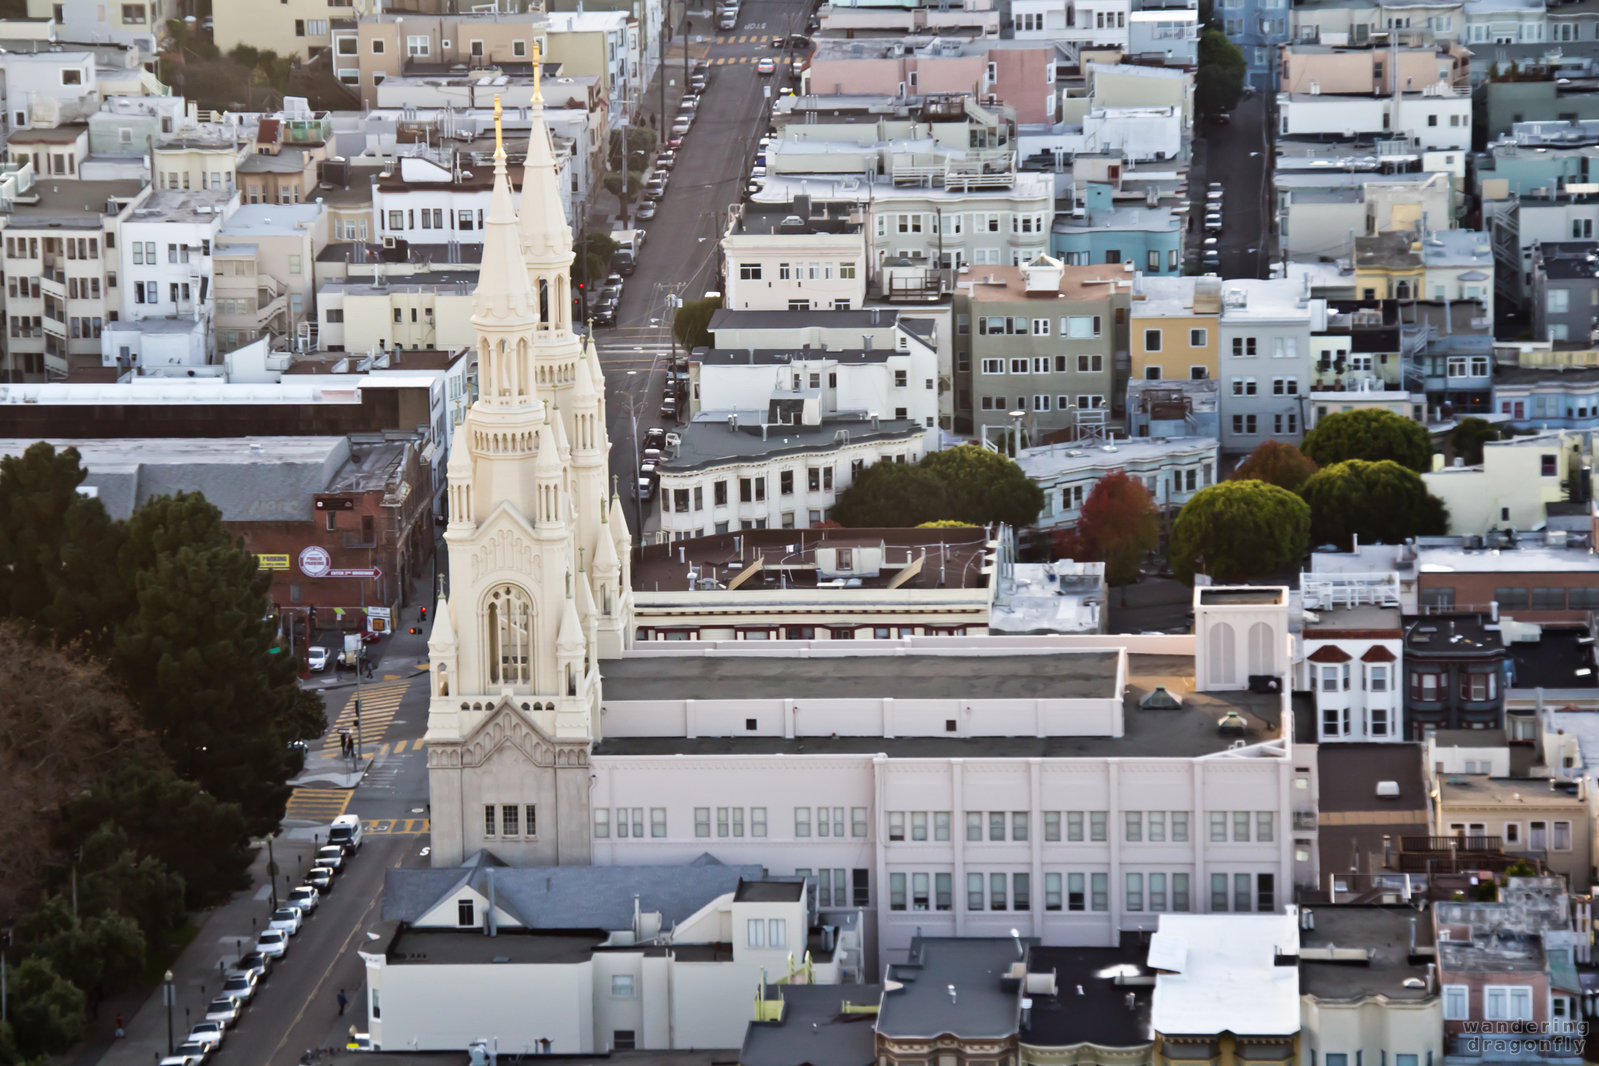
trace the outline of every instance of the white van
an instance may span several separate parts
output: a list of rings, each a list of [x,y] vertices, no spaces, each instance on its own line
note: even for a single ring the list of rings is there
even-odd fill
[[[351,854],[361,846],[363,833],[360,819],[353,815],[341,815],[332,821],[328,840],[329,844],[342,847],[346,854]]]

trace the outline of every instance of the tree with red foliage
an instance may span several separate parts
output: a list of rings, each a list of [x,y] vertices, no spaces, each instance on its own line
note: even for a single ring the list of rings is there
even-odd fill
[[[1159,544],[1159,513],[1147,488],[1121,471],[1115,471],[1100,480],[1084,502],[1075,535],[1078,558],[1105,562],[1107,584],[1117,586],[1135,583],[1139,576],[1139,563]]]
[[[1285,489],[1296,493],[1320,469],[1317,463],[1304,454],[1297,446],[1277,440],[1267,440],[1258,446],[1231,475],[1231,480],[1259,480]]]

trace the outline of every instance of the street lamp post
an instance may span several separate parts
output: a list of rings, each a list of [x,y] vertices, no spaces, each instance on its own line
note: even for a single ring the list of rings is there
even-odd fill
[[[273,848],[273,835],[268,835],[267,844],[269,852],[268,878],[271,891],[272,908],[275,912],[278,907],[278,899],[276,891],[276,878],[277,870]]]
[[[174,976],[170,969],[163,974],[163,998],[166,1008],[168,1036],[168,1053],[170,1057],[174,1052],[173,1010],[175,997]]]

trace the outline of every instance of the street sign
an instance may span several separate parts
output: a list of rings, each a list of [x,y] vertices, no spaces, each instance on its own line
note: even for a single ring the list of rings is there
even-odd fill
[[[323,574],[318,576],[341,578],[357,577],[362,578],[377,578],[383,576],[380,568],[344,568],[336,569],[330,568]]]
[[[319,546],[312,545],[302,549],[298,557],[298,564],[301,571],[307,577],[316,578],[328,576],[331,570],[331,558],[328,552]]]

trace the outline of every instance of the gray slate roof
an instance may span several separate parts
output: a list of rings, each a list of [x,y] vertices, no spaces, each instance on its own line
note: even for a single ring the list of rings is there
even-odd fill
[[[768,997],[779,996],[786,1002],[783,1017],[777,1021],[749,1023],[739,1061],[742,1066],[870,1066],[875,1060],[875,1015],[867,1013],[842,1014],[842,1005],[875,1006],[881,999],[882,985],[847,984],[841,985],[792,985],[768,990]]]
[[[582,866],[509,868],[489,852],[479,851],[458,868],[399,868],[386,871],[383,920],[413,923],[467,886],[486,897],[492,877],[495,904],[527,929],[545,931],[580,930],[613,931],[632,928],[635,894],[642,913],[660,913],[666,928],[689,917],[715,898],[735,891],[742,880],[759,881],[766,875],[759,865],[726,865],[707,854],[684,866]]]

